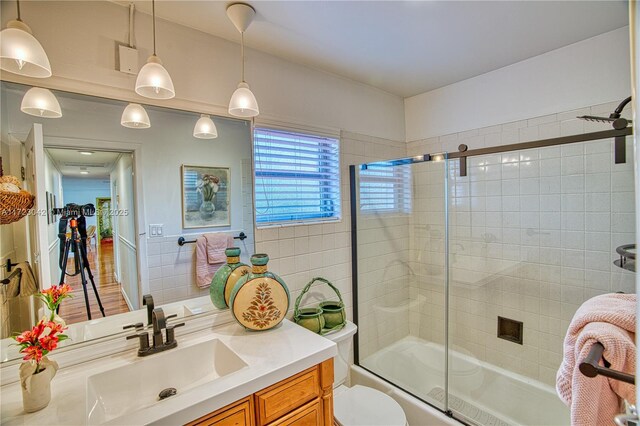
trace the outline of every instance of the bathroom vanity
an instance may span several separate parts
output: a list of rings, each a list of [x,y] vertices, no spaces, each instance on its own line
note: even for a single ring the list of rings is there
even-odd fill
[[[122,424],[259,425],[331,425],[333,421],[332,389],[333,379],[333,357],[338,353],[334,343],[284,319],[280,327],[264,332],[246,331],[236,323],[206,327],[177,335],[178,347],[149,357],[137,357],[135,344],[130,341],[125,342],[125,350],[78,364],[65,366],[70,361],[61,359],[61,368],[52,383],[52,401],[44,410],[29,414],[23,413],[20,385],[16,380],[0,387],[1,424],[5,425],[56,424]],[[160,401],[159,394],[168,387],[176,388],[176,394]],[[11,374],[10,368],[17,370],[18,365],[4,367],[2,373]],[[69,351],[64,357],[71,357],[75,351]]]
[[[320,425],[329,426],[333,424],[333,358],[319,364],[222,408],[189,423],[188,426],[222,425],[249,425],[253,426],[272,425]]]

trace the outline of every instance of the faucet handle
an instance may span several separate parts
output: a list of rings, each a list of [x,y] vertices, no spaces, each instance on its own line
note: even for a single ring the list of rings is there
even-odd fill
[[[149,337],[148,333],[144,332],[140,332],[132,335],[126,336],[126,340],[129,340],[137,338],[139,339],[139,347],[138,352],[140,353],[149,350]]]
[[[168,322],[169,319],[176,318],[178,316],[177,312],[176,314],[172,314],[165,317],[165,318]]]
[[[170,345],[174,342],[175,342],[175,328],[180,327],[185,325],[185,323],[184,322],[176,324],[170,325],[166,327],[166,340],[165,344]]]
[[[137,322],[139,323],[131,324],[123,326],[123,330],[126,330],[131,328],[135,328],[137,332],[139,330],[140,330],[144,328],[144,324],[141,322]]]

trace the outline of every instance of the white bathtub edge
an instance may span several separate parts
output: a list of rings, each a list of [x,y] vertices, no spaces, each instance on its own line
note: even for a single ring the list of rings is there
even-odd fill
[[[350,374],[350,382],[351,386],[358,384],[376,389],[388,394],[399,403],[406,415],[409,426],[461,426],[459,422],[427,404],[396,387],[391,385],[360,367],[352,364]]]

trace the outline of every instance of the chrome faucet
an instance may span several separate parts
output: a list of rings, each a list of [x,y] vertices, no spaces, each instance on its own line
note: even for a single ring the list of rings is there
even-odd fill
[[[137,333],[126,337],[126,340],[138,338],[140,343],[137,355],[142,357],[177,347],[177,342],[175,339],[175,328],[186,325],[183,323],[167,325],[167,320],[171,318],[177,317],[177,313],[166,317],[162,308],[156,308],[152,310],[151,321],[153,327],[152,334],[152,345],[150,345],[149,334],[145,331],[140,331],[141,328],[136,327]],[[163,339],[162,331],[165,330],[165,338]]]

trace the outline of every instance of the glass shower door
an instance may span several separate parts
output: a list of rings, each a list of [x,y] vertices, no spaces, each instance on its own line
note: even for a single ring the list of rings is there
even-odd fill
[[[358,345],[358,364],[371,372],[444,411],[446,407],[446,280],[447,219],[446,212],[446,163],[441,157],[439,161],[422,161],[418,157],[404,160],[388,161],[356,166],[354,180],[357,251],[357,291]]]
[[[450,198],[449,247],[449,408],[456,417],[470,424],[489,425],[570,425],[569,410],[555,393],[555,377],[563,357],[563,340],[571,318],[583,301],[600,294],[619,291],[635,292],[634,274],[612,264],[618,257],[615,247],[635,242],[635,207],[632,139],[627,137],[627,163],[615,164],[612,139],[469,157],[466,176],[460,176],[459,160],[450,160],[448,181]]]

